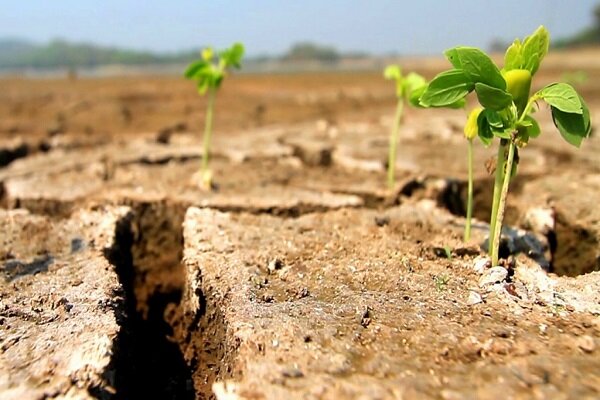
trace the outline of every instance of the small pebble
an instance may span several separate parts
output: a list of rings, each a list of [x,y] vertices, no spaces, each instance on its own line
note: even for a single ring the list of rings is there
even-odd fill
[[[473,269],[479,274],[483,274],[485,270],[491,267],[491,260],[487,257],[480,257],[476,258],[473,265]]]
[[[595,351],[596,346],[595,343],[594,338],[588,335],[580,336],[577,340],[577,344],[580,349],[587,353],[591,353]]]
[[[469,305],[474,305],[479,304],[483,302],[483,298],[482,297],[479,293],[474,291],[470,291],[467,303]]]
[[[268,264],[267,269],[269,273],[273,273],[278,270],[282,269],[284,265],[283,261],[282,261],[278,258],[273,258]]]
[[[297,368],[287,368],[282,371],[282,375],[287,378],[302,378],[304,375],[302,371]]]
[[[490,269],[484,274],[483,274],[479,281],[480,287],[483,287],[500,283],[504,282],[508,275],[508,271],[502,267],[494,267]]]
[[[377,216],[373,219],[375,220],[375,224],[379,227],[382,227],[388,225],[390,222],[390,218],[387,216]]]

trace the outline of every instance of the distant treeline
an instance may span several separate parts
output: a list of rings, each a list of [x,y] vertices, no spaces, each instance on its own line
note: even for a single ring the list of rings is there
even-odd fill
[[[19,39],[0,39],[0,69],[6,70],[21,69],[86,68],[113,64],[133,66],[177,64],[189,63],[198,56],[199,50],[192,50],[169,54],[162,54],[144,51],[129,50],[86,43],[74,43],[63,40],[55,40],[43,45]],[[286,53],[280,56],[259,56],[246,60],[250,62],[259,63],[273,61],[279,61],[287,63],[299,61],[315,61],[328,64],[334,64],[343,59],[353,59],[370,57],[365,53],[341,53],[333,47],[307,42],[302,42],[293,45]],[[570,47],[594,45],[600,45],[600,4],[594,8],[595,23],[572,37],[552,41],[555,47]],[[501,50],[507,47],[505,42],[496,39],[491,45],[492,50]]]
[[[0,39],[0,69],[21,69],[25,68],[40,69],[65,68],[83,68],[114,64],[123,65],[153,65],[187,63],[198,57],[199,50],[188,51],[171,54],[159,54],[150,52],[127,50],[111,47],[106,47],[85,43],[73,43],[63,40],[54,40],[45,45],[41,45],[18,39]],[[335,48],[309,43],[299,43],[294,45],[282,56],[273,57],[269,56],[255,57],[252,61],[258,62],[275,61],[317,61],[327,63],[334,63],[343,58],[349,58],[366,57],[366,54],[358,53],[347,54],[338,52]]]
[[[577,34],[570,38],[555,41],[555,47],[572,47],[592,45],[600,45],[600,3],[594,9],[594,13],[595,21],[594,25],[583,30]]]
[[[197,56],[197,51],[184,52],[170,55],[160,55],[148,52],[126,50],[115,48],[98,46],[85,43],[72,43],[62,40],[54,40],[44,46],[17,39],[0,40],[0,68],[41,68],[74,67],[91,67],[101,65],[115,64],[130,65],[159,64],[181,62],[186,62]]]

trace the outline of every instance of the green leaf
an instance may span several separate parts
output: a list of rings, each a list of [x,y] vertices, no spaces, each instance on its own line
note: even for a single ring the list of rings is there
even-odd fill
[[[486,115],[486,110],[479,114],[477,121],[478,125],[478,135],[481,141],[486,147],[491,144],[494,137],[488,119]]]
[[[414,107],[422,108],[423,107],[420,103],[420,98],[423,94],[427,88],[427,85],[423,85],[423,86],[416,89],[411,92],[408,97],[408,102]]]
[[[432,80],[423,94],[420,99],[420,103],[425,107],[441,107],[448,106],[464,98],[469,92],[473,90],[474,85],[470,79],[460,70],[451,70],[440,73]]]
[[[389,65],[385,68],[384,73],[384,78],[388,80],[397,80],[401,79],[402,76],[400,67],[397,65]]]
[[[548,31],[546,30],[544,26],[540,26],[535,32],[524,40],[521,53],[524,63],[523,67],[529,70],[533,76],[534,75],[548,51],[550,39]]]
[[[512,134],[514,130],[512,127],[505,128],[501,128],[491,127],[492,132],[494,136],[504,139],[508,139],[508,140],[512,139]]]
[[[483,83],[479,82],[475,84],[475,91],[477,95],[479,101],[482,106],[496,111],[502,110],[512,103],[513,99],[510,94],[503,90],[492,87]]]
[[[427,83],[425,78],[417,73],[411,72],[404,79],[403,85],[405,89],[405,92],[410,93],[418,88],[425,86]]]
[[[234,43],[231,48],[225,50],[220,53],[220,57],[224,64],[225,68],[230,67],[241,68],[241,61],[245,51],[244,46],[240,43]]]
[[[403,96],[403,82],[401,70],[398,65],[390,65],[385,68],[384,73],[384,79],[391,80],[395,81],[396,91],[396,96],[399,98]]]
[[[197,89],[199,94],[202,95],[206,93],[208,89],[213,88],[218,89],[224,77],[224,72],[209,65],[197,72],[193,79],[197,81]]]
[[[524,61],[523,69],[530,71],[532,76],[533,76],[539,67],[540,63],[540,57],[538,53],[534,53],[532,54],[527,56],[523,55]]]
[[[198,81],[197,86],[197,90],[200,95],[204,95],[206,93],[210,86],[210,83],[208,78],[206,78]]]
[[[185,69],[184,76],[189,79],[195,79],[199,72],[204,69],[209,65],[206,61],[202,60],[197,60],[193,62]]]
[[[220,70],[215,70],[211,75],[209,79],[211,89],[212,88],[218,89],[220,86],[224,77],[224,71]]]
[[[583,111],[582,114],[568,113],[562,111],[555,107],[551,107],[552,115],[554,123],[564,139],[569,143],[577,147],[579,147],[584,138],[587,138],[591,132],[591,123],[589,110],[586,104],[581,99]]]
[[[509,71],[515,69],[522,69],[522,45],[519,39],[516,39],[508,48],[505,54],[504,63],[504,70]]]
[[[466,99],[464,98],[462,98],[446,106],[449,108],[454,109],[460,109],[465,107],[466,103]]]
[[[579,96],[573,87],[565,83],[554,83],[545,87],[536,94],[536,96],[542,99],[555,108],[567,113],[583,114],[582,104]]]
[[[532,116],[529,115],[524,118],[524,122],[521,126],[526,129],[526,131],[528,138],[536,138],[540,135],[541,131],[541,129],[538,123]]]
[[[422,95],[427,86],[427,82],[424,77],[416,73],[412,72],[402,79],[401,86],[401,92],[405,97],[408,101],[412,96],[412,92],[419,90]]]
[[[502,112],[497,112],[490,109],[485,109],[482,113],[484,117],[488,122],[489,128],[491,132],[490,134],[493,136],[505,139],[511,139],[511,136],[514,129],[510,123],[505,121],[502,116]]]
[[[462,65],[460,59],[458,51],[458,48],[453,48],[446,50],[444,53],[449,62],[452,64],[455,69],[462,69]]]
[[[487,120],[490,126],[499,129],[504,127],[504,125],[502,119],[498,113],[494,111],[487,109],[486,108],[483,112],[484,116]]]
[[[470,47],[457,47],[444,52],[448,59],[456,69],[462,69],[469,79],[474,83],[480,82],[499,89],[506,90],[506,83],[498,68],[490,58],[489,56],[479,49]]]

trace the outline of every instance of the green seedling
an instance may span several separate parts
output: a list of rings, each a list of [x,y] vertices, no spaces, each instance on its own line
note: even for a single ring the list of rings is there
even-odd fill
[[[510,179],[516,174],[519,149],[527,145],[530,140],[538,137],[541,133],[539,124],[533,116],[535,106],[538,101],[545,101],[550,107],[554,123],[563,138],[569,143],[577,147],[590,135],[591,125],[589,109],[582,98],[571,85],[564,83],[553,83],[530,95],[532,80],[549,48],[549,34],[542,25],[533,34],[522,41],[517,38],[506,51],[503,68],[499,69],[487,54],[479,49],[470,47],[456,47],[446,51],[445,55],[454,68],[435,76],[419,100],[423,107],[447,107],[474,91],[482,108],[477,117],[477,135],[485,145],[490,145],[495,137],[499,140],[489,238],[489,248],[492,265],[498,265],[498,253],[503,220]]]
[[[234,68],[238,69],[241,68],[241,61],[244,54],[244,46],[240,43],[235,43],[229,48],[216,53],[209,47],[204,49],[201,53],[201,58],[193,62],[188,66],[184,74],[186,78],[196,82],[198,93],[202,95],[208,94],[208,100],[205,119],[205,126],[203,138],[203,148],[201,172],[202,185],[209,190],[212,186],[212,174],[209,168],[210,146],[211,142],[213,111],[216,94],[229,69]]]
[[[405,104],[418,108],[423,108],[420,102],[420,97],[424,92],[427,87],[427,83],[426,79],[417,73],[412,72],[404,76],[401,69],[398,65],[388,65],[384,71],[384,78],[395,82],[397,101],[396,111],[390,135],[389,144],[387,179],[387,184],[389,189],[393,189],[395,182],[395,167],[399,137],[399,132],[402,121],[404,108]],[[465,104],[464,98],[449,105],[452,108],[463,108]]]
[[[449,276],[445,274],[441,274],[434,277],[434,283],[437,290],[441,292],[442,291],[446,290],[448,284],[450,280]]]
[[[452,260],[452,248],[449,246],[444,246],[444,252],[448,260]]]
[[[387,185],[390,190],[394,188],[395,182],[395,166],[399,136],[399,131],[402,120],[405,103],[418,107],[420,106],[419,102],[419,98],[424,91],[427,85],[426,79],[416,73],[412,72],[405,76],[402,75],[401,68],[397,65],[390,65],[385,68],[384,73],[384,78],[395,82],[396,89],[397,103],[395,115],[389,141],[389,149],[387,179]]]

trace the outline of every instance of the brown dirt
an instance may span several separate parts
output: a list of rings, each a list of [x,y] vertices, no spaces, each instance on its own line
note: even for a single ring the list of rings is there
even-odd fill
[[[394,105],[393,88],[376,73],[315,74],[236,76],[227,83],[217,102],[212,166],[218,189],[202,191],[193,176],[199,166],[203,104],[188,81],[163,77],[62,80],[3,80],[0,107],[0,200],[4,209],[27,208],[37,225],[61,238],[63,226],[79,229],[79,215],[124,205],[128,216],[106,228],[106,239],[120,245],[79,272],[83,281],[93,286],[98,262],[125,296],[113,311],[124,316],[111,325],[114,350],[96,370],[95,378],[51,392],[58,398],[74,386],[93,397],[136,398],[159,394],[163,398],[440,398],[595,398],[600,396],[597,349],[600,338],[599,270],[600,266],[600,218],[597,208],[600,141],[596,133],[578,151],[561,142],[545,109],[539,113],[544,135],[522,151],[518,176],[512,184],[507,219],[510,226],[528,229],[543,245],[552,273],[548,274],[523,253],[505,270],[473,270],[488,220],[492,180],[483,166],[494,150],[476,146],[475,238],[469,245],[460,244],[465,191],[464,140],[460,132],[465,116],[461,111],[408,111],[402,128],[395,191],[384,189],[388,131]],[[1,302],[14,298],[35,299],[47,279],[58,279],[64,292],[70,280],[51,269],[18,279],[25,287],[3,284]],[[582,90],[589,103],[596,130],[600,111],[600,88],[593,83],[600,70],[587,56],[581,66],[591,77]],[[47,378],[70,376],[60,362],[72,357],[78,342],[65,336],[65,351]],[[35,234],[18,258],[33,261],[48,236]],[[539,82],[558,78],[562,72],[559,61],[551,59]],[[1,233],[6,245],[22,239],[28,231],[19,225],[19,229]],[[439,61],[410,64],[431,77],[440,67]],[[517,232],[506,247],[519,247],[525,236]],[[32,376],[39,361],[19,370],[23,376]],[[13,387],[0,380],[1,398]],[[22,368],[9,358],[0,368]],[[41,336],[51,331],[43,325],[35,325]],[[2,344],[11,338],[3,324]],[[445,246],[454,253],[451,259],[445,258]],[[101,335],[102,326],[87,326]],[[2,271],[10,264],[4,255]]]
[[[227,392],[241,399],[274,398],[510,398],[539,397],[594,398],[598,393],[592,378],[600,366],[599,358],[580,350],[580,342],[598,337],[600,325],[590,312],[599,312],[600,275],[596,273],[565,290],[555,278],[552,296],[566,298],[586,289],[595,294],[590,308],[580,313],[562,311],[563,305],[545,297],[544,281],[522,277],[500,281],[493,289],[481,284],[483,277],[474,271],[472,255],[442,259],[435,255],[433,247],[449,246],[462,255],[461,230],[451,217],[425,203],[408,204],[382,212],[346,210],[303,216],[296,220],[282,220],[275,217],[225,214],[205,209],[189,209],[184,226],[185,249],[184,256],[188,277],[183,332],[193,333],[185,355],[199,364],[195,377],[197,384],[203,379],[225,398]],[[522,259],[518,267],[522,271],[540,270]],[[206,337],[217,337],[222,346],[207,343]],[[470,296],[480,296],[482,304],[469,304]],[[375,220],[387,216],[388,225],[378,226]],[[579,301],[570,298],[566,307],[573,307]]]
[[[115,245],[114,234],[117,224],[128,213],[125,208],[79,212],[68,220],[59,222],[40,216],[31,215],[24,210],[0,211],[0,219],[4,230],[0,244],[0,257],[2,264],[0,268],[0,377],[0,392],[3,399],[42,399],[59,397],[72,398],[89,398],[92,394],[109,393],[115,380],[105,373],[111,369],[111,358],[120,328],[118,322],[123,313],[121,288],[115,271],[104,256]]]

